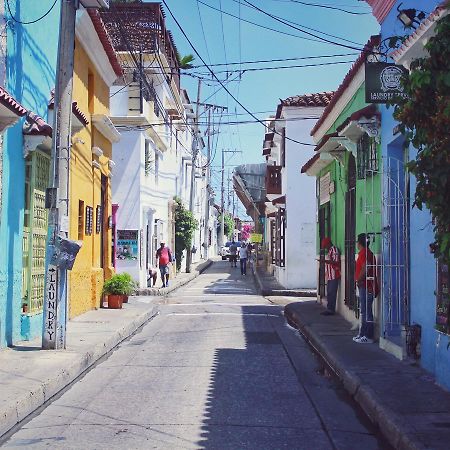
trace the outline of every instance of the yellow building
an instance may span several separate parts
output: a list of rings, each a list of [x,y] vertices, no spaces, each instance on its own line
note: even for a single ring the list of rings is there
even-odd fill
[[[113,271],[112,263],[111,196],[112,143],[120,140],[120,134],[109,119],[109,88],[121,73],[121,68],[97,10],[86,10],[82,8],[77,13],[74,65],[73,113],[73,144],[70,165],[70,201],[69,234],[71,239],[82,241],[82,246],[69,277],[69,317],[72,318],[89,310],[100,307],[102,289],[104,280],[110,277]]]

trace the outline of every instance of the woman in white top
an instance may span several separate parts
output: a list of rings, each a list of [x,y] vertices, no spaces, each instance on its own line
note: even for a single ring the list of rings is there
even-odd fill
[[[241,275],[246,275],[247,256],[247,251],[246,244],[244,243],[242,243],[239,251],[240,263]]]

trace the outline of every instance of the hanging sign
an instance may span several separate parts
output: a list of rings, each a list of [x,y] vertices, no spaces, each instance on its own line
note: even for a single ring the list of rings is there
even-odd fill
[[[261,234],[255,233],[251,233],[250,236],[250,242],[255,243],[262,243],[263,237],[263,235]]]
[[[46,291],[46,295],[45,299],[47,303],[45,312],[44,333],[45,348],[56,348],[57,310],[57,268],[53,265],[49,265],[47,270]]]
[[[396,97],[408,98],[407,94],[404,91],[401,81],[402,77],[408,73],[407,69],[401,66],[391,63],[384,63],[380,62],[374,63],[370,63],[366,62],[365,67],[365,85],[366,103],[380,103],[384,104]]]
[[[139,230],[117,230],[117,259],[124,260],[138,260],[139,252],[138,242],[139,234]]]
[[[83,243],[79,241],[75,241],[58,236],[56,240],[54,252],[51,258],[51,264],[56,266],[64,270],[72,270],[76,257]]]

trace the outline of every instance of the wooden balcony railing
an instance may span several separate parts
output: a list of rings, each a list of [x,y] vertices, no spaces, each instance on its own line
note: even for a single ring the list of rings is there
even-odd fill
[[[281,171],[283,166],[272,165],[268,165],[266,171],[265,183],[266,187],[266,194],[282,195],[282,175]]]

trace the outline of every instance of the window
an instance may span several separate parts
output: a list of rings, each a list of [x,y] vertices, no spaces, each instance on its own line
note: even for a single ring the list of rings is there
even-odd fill
[[[92,235],[93,231],[93,208],[90,206],[86,206],[85,226],[85,235]]]
[[[154,172],[155,170],[155,183],[158,184],[159,176],[159,156],[157,152],[155,150]]]
[[[83,239],[84,235],[84,201],[79,200],[78,217],[78,239],[81,240]]]
[[[150,144],[146,139],[145,144],[145,154],[144,159],[145,157],[144,165],[145,175],[146,177],[150,175],[152,163],[151,154]]]
[[[286,163],[286,153],[285,155],[286,149],[285,150],[286,144],[286,129],[284,126],[281,131],[281,144],[280,153],[281,159],[280,163],[282,167],[285,167]]]
[[[358,179],[363,179],[374,174],[378,170],[377,151],[377,144],[374,138],[369,137],[365,132],[360,139],[357,144],[357,163]]]
[[[103,206],[97,205],[96,210],[96,232],[98,235],[101,231],[102,227],[102,220],[103,216],[102,207]]]
[[[93,73],[89,71],[88,74],[88,110],[90,114],[94,114],[94,94],[95,90],[94,81],[94,77]]]

